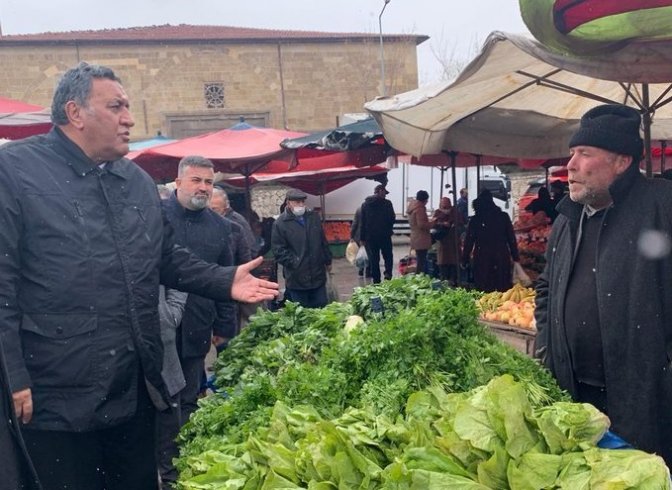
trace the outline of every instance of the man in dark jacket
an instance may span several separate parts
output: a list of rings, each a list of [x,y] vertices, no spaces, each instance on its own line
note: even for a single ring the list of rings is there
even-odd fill
[[[319,215],[305,208],[306,193],[296,190],[291,190],[287,192],[286,201],[287,205],[284,211],[273,224],[272,236],[271,240],[274,256],[279,264],[283,266],[286,285],[285,297],[306,307],[318,308],[324,306],[328,303],[326,288],[327,272],[331,270],[331,253],[324,233]]]
[[[202,261],[174,243],[171,226],[163,219],[158,193],[151,177],[126,158],[133,121],[126,92],[111,69],[83,63],[63,74],[53,97],[52,118],[56,126],[50,133],[7,144],[0,151],[0,319],[0,330],[14,406],[31,457],[44,488],[111,489],[152,489],[158,486],[154,453],[154,409],[149,400],[146,382],[168,398],[161,376],[162,352],[157,304],[160,281],[166,286],[222,300],[256,301],[274,298],[276,285],[258,280],[248,273],[259,264],[258,260],[237,268],[225,268]]]
[[[571,158],[568,164],[569,194],[558,205],[559,215],[554,223],[547,250],[547,265],[539,279],[535,313],[538,331],[535,352],[575,400],[591,403],[606,413],[612,422],[612,430],[639,449],[660,454],[672,465],[672,302],[672,258],[669,253],[672,233],[672,182],[646,179],[638,171],[644,147],[639,133],[640,115],[635,109],[619,105],[603,105],[590,110],[582,117],[580,127],[570,141]]]
[[[197,408],[197,401],[201,385],[205,358],[210,349],[213,333],[220,338],[233,338],[237,329],[237,312],[235,302],[217,302],[191,293],[187,299],[180,326],[177,331],[177,344],[179,357],[186,385],[179,395],[179,418],[174,411],[163,411],[159,416],[160,467],[170,471],[163,471],[161,477],[166,488],[177,480],[177,474],[171,464],[172,458],[179,454],[175,440],[180,428]],[[180,161],[176,181],[176,192],[168,199],[162,201],[164,212],[174,231],[175,242],[187,249],[203,260],[223,266],[232,266],[234,262],[232,250],[232,224],[207,207],[213,191],[214,167],[211,161],[200,156],[187,156]]]
[[[382,252],[384,263],[384,279],[391,279],[393,270],[393,259],[392,240],[393,228],[396,218],[392,203],[385,197],[388,193],[384,185],[380,184],[375,187],[373,196],[368,197],[362,205],[360,241],[365,246],[369,260],[369,266],[373,283],[380,283],[381,279],[380,264],[380,256]]]
[[[213,191],[209,206],[213,211],[234,223],[240,227],[243,239],[247,246],[251,258],[256,257],[258,253],[259,249],[256,238],[249,223],[244,216],[237,212],[231,207],[227,192],[220,187],[215,186]]]

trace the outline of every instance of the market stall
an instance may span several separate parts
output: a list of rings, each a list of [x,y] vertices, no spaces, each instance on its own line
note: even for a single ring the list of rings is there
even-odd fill
[[[290,303],[278,312],[260,312],[220,356],[215,366],[218,393],[200,401],[199,408],[181,432],[179,489],[237,488],[463,488],[494,489],[582,488],[576,482],[591,482],[591,488],[670,488],[669,473],[660,457],[635,450],[614,451],[604,447],[610,419],[588,404],[572,404],[538,362],[505,346],[477,322],[473,295],[463,290],[437,288],[429,277],[411,275],[356,290],[348,303],[333,303],[322,309],[309,309]]]

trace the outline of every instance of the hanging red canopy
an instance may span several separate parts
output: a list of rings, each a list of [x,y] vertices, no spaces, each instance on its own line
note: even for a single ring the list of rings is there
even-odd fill
[[[318,168],[319,164],[310,165],[310,159],[291,171],[280,172],[266,171],[254,173],[249,179],[251,184],[266,183],[278,183],[299,189],[311,195],[323,195],[342,187],[360,178],[372,178],[386,174],[389,170],[383,166],[377,165],[365,167],[350,165],[322,168]],[[233,177],[229,176],[221,180],[227,184],[239,187],[245,187],[245,177]],[[275,162],[268,167],[278,168]]]
[[[48,132],[52,126],[49,111],[43,107],[4,97],[0,97],[0,138],[15,140],[38,134],[42,134]]]
[[[276,160],[281,160],[285,170],[289,170],[294,158],[293,151],[280,148],[279,143],[285,139],[302,136],[306,133],[256,127],[242,122],[228,129],[188,138],[142,150],[128,155],[133,160],[156,180],[171,180],[176,178],[179,161],[184,157],[190,155],[199,155],[209,159],[213,162],[216,171],[246,175],[250,175],[270,162]]]

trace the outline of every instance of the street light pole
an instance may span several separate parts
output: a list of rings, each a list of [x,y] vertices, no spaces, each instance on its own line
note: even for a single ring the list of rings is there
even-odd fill
[[[384,0],[384,4],[382,9],[379,15],[379,25],[380,47],[380,52],[381,74],[381,88],[382,96],[386,96],[385,71],[384,49],[383,42],[382,17],[386,7],[391,0]]]

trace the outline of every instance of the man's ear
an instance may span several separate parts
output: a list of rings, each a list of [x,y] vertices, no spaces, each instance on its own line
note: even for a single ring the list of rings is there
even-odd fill
[[[616,160],[616,170],[619,175],[629,168],[633,161],[633,156],[618,154]]]
[[[82,116],[82,112],[83,108],[78,105],[75,101],[68,101],[65,106],[65,112],[69,122],[73,127],[79,130],[83,129],[84,125]]]

